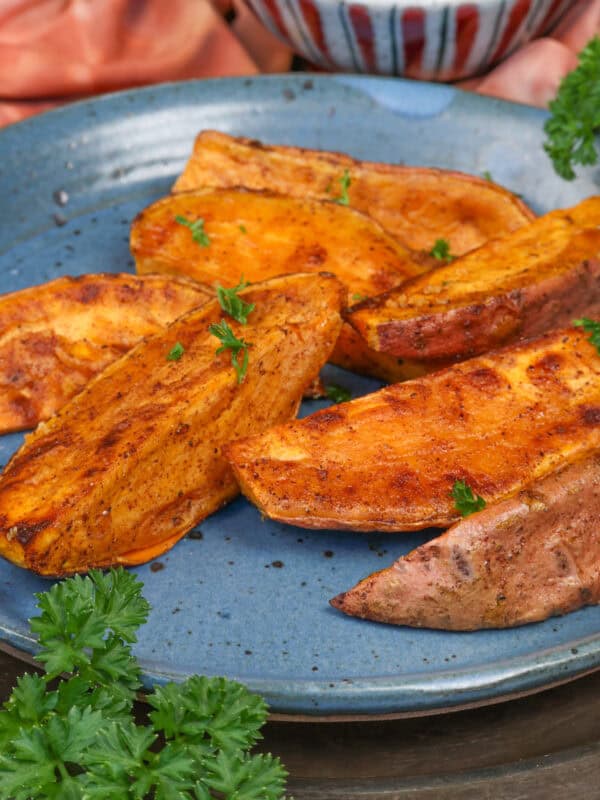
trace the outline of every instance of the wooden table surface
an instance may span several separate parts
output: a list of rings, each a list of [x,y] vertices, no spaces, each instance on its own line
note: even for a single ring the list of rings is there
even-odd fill
[[[290,773],[287,792],[297,800],[530,800],[593,800],[600,795],[600,672],[536,695],[483,708],[412,719],[326,723],[273,721],[267,724],[260,749],[280,756]],[[0,651],[0,696],[5,700],[17,676],[27,668],[20,660]]]

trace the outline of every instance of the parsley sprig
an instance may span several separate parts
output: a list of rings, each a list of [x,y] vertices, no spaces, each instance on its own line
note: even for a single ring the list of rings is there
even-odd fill
[[[574,165],[592,165],[597,163],[596,135],[600,130],[600,36],[595,36],[579,54],[579,65],[561,80],[556,98],[549,105],[551,116],[546,122],[544,128],[547,138],[544,148],[551,159],[555,170],[560,176],[568,180],[575,179]]]
[[[174,220],[179,224],[189,228],[192,234],[193,241],[203,247],[208,247],[210,244],[210,239],[205,230],[204,229],[204,219],[200,218],[194,220],[190,220],[183,216],[177,215]]]
[[[257,742],[268,711],[263,700],[236,683],[225,679],[193,676],[181,684],[168,683],[148,694],[147,724],[137,724],[133,714],[134,694],[140,686],[140,668],[130,649],[139,626],[147,619],[149,605],[141,595],[142,583],[120,568],[105,574],[93,570],[87,578],[75,577],[54,585],[48,592],[36,595],[41,615],[31,620],[31,629],[38,634],[41,651],[37,658],[46,670],[45,675],[27,674],[21,677],[0,714],[0,800],[98,800],[111,797],[138,800],[210,800],[215,797],[242,800],[281,800],[287,774],[278,759],[268,755],[249,755],[249,749]]]
[[[438,260],[447,262],[448,263],[454,260],[455,256],[450,253],[450,244],[446,239],[440,238],[435,241],[435,242],[428,255],[430,255]]]
[[[600,321],[593,320],[585,317],[573,321],[573,325],[580,327],[582,327],[585,332],[590,334],[589,339],[600,355]]]
[[[215,351],[217,355],[227,350],[231,350],[231,356],[232,364],[236,372],[238,384],[241,384],[245,378],[247,370],[249,357],[248,348],[253,346],[242,339],[237,338],[228,323],[222,319],[220,323],[216,323],[209,325],[209,332],[221,341],[222,345]],[[241,365],[238,360],[240,353],[243,353]]]
[[[236,294],[251,284],[244,282],[243,275],[238,285],[228,289],[218,285],[217,288],[217,295],[221,308],[231,317],[242,324],[247,324],[248,315],[254,310],[256,304],[249,304],[244,301]]]
[[[480,496],[474,494],[470,486],[464,481],[456,480],[450,493],[455,502],[455,508],[465,517],[483,509],[486,505],[486,501]]]

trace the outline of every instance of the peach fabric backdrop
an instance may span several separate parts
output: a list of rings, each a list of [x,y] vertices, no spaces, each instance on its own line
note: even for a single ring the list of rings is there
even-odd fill
[[[292,52],[267,32],[239,0],[151,0],[0,0],[0,126],[71,99],[105,91],[157,82],[198,77],[248,75],[263,72],[283,72],[290,68]],[[465,88],[543,107],[554,95],[561,78],[577,64],[576,52],[600,29],[600,0],[580,0],[551,36],[528,44],[484,77],[461,83]],[[234,18],[229,26],[222,16],[229,11]]]

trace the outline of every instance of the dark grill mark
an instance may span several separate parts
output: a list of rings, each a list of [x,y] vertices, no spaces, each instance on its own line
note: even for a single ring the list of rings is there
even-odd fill
[[[101,292],[101,288],[98,284],[88,283],[82,287],[78,295],[79,301],[84,304],[90,304],[97,299]]]
[[[119,441],[121,437],[121,434],[129,428],[131,424],[131,420],[123,420],[116,424],[101,440],[97,448],[97,452],[115,446]]]
[[[43,520],[36,523],[19,523],[16,527],[16,537],[23,546],[27,545],[36,534],[53,524],[51,520]]]
[[[592,427],[600,425],[600,407],[596,406],[588,406],[581,409],[582,418],[585,425]]]

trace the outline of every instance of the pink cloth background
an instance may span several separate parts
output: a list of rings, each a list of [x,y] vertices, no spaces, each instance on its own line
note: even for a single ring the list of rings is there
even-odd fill
[[[288,70],[293,54],[261,26],[240,0],[167,0],[0,0],[0,126],[72,99],[106,91],[157,82],[198,77],[245,75]],[[578,63],[576,53],[600,28],[600,0],[580,0],[551,36],[528,44],[483,78],[462,82],[463,88],[542,106],[553,97],[562,77]],[[236,14],[229,26],[222,17],[229,10]]]

